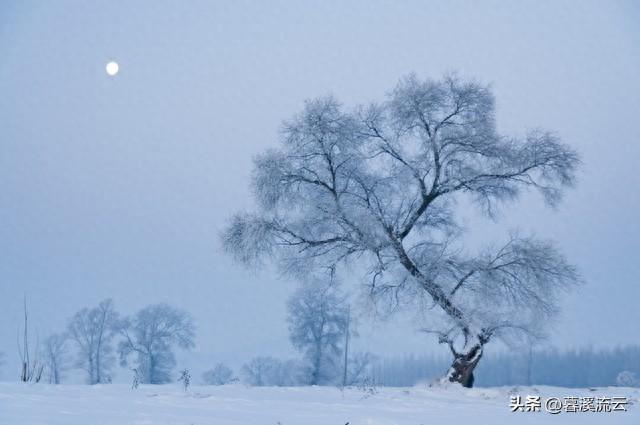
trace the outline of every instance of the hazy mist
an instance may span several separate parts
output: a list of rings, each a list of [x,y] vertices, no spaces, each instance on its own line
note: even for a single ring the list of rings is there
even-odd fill
[[[638,116],[640,102],[640,4],[632,1],[592,2],[387,2],[383,1],[311,2],[19,1],[0,4],[0,348],[7,356],[0,378],[13,379],[23,294],[27,295],[34,326],[41,337],[62,329],[73,312],[111,296],[118,310],[128,314],[149,303],[165,301],[192,312],[197,328],[195,356],[236,365],[257,354],[292,356],[285,320],[285,300],[296,284],[282,279],[272,270],[246,271],[221,252],[218,235],[232,213],[251,206],[249,185],[252,156],[276,144],[280,122],[299,111],[305,99],[331,93],[347,105],[381,99],[406,73],[435,78],[450,70],[491,84],[497,99],[497,122],[502,133],[519,135],[537,126],[553,130],[582,153],[583,163],[578,184],[556,211],[546,208],[537,196],[526,196],[521,204],[504,208],[497,224],[474,216],[465,219],[475,241],[496,240],[515,227],[557,240],[568,259],[577,265],[586,284],[566,298],[550,343],[560,348],[640,343],[639,321],[640,225]],[[430,337],[416,333],[406,322],[381,323],[360,319],[359,346],[378,354],[422,353],[434,346]],[[120,63],[120,72],[111,79],[103,69],[110,59]]]

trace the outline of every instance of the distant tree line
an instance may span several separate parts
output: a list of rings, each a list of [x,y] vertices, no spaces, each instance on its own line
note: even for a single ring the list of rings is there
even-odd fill
[[[477,371],[477,385],[483,387],[529,385],[546,385],[578,388],[612,386],[640,386],[640,346],[628,346],[602,350],[595,350],[590,348],[562,351],[555,349],[513,353],[487,353],[485,361]],[[347,384],[357,386],[369,383],[379,386],[404,387],[430,383],[438,379],[449,364],[449,357],[439,354],[409,355],[401,357],[375,357],[368,353],[360,353],[353,356],[352,367],[363,366],[365,373],[357,374],[359,378]],[[309,385],[308,365],[304,359],[295,359],[283,360],[263,356],[254,358],[242,367],[239,380],[247,385],[258,386],[300,386]],[[321,386],[339,384],[339,380],[321,382]],[[234,378],[217,384],[234,382],[239,379]],[[216,384],[210,380],[203,379],[205,383]],[[233,372],[225,366],[231,378]]]
[[[108,299],[101,302],[95,307],[81,309],[69,319],[66,328],[61,332],[49,335],[41,346],[37,338],[32,345],[28,325],[28,312],[25,299],[24,316],[24,323],[19,342],[19,353],[21,361],[21,382],[37,382],[46,381],[53,384],[61,383],[66,372],[73,367],[85,370],[87,384],[111,383],[112,371],[118,356],[121,366],[130,366],[136,383],[157,384],[167,383],[172,380],[171,373],[176,365],[174,351],[176,347],[187,349],[194,347],[195,328],[192,319],[188,313],[165,304],[148,305],[132,316],[122,316],[116,311],[112,300]]]
[[[529,352],[507,353],[487,353],[483,363],[477,368],[476,381],[477,386],[545,385],[569,387],[587,387],[620,385],[627,386],[640,386],[640,346],[629,346],[612,349],[595,350],[590,348],[564,351],[554,350],[533,350]],[[423,382],[427,382],[437,379],[448,366],[448,357],[433,355],[422,355],[397,358],[384,358],[377,361],[372,367],[372,374],[376,383],[383,386],[411,386]]]
[[[390,358],[381,358],[365,352],[349,352],[349,338],[357,335],[353,326],[347,297],[333,281],[310,280],[299,287],[292,295],[287,304],[290,342],[300,354],[300,358],[280,359],[268,356],[257,356],[246,363],[236,372],[221,362],[202,374],[202,382],[211,385],[223,385],[238,382],[253,386],[299,386],[316,385],[349,386],[373,385],[382,386],[410,386],[436,380],[451,365],[448,357],[437,353]],[[164,304],[149,305],[130,316],[121,316],[115,309],[113,301],[106,299],[94,307],[81,309],[70,318],[64,331],[49,335],[42,343],[30,337],[28,314],[25,301],[24,323],[19,336],[20,375],[23,382],[61,383],[68,369],[75,367],[85,370],[87,384],[111,383],[113,368],[118,358],[121,366],[131,368],[134,389],[139,384],[161,384],[173,381],[172,374],[176,365],[175,348],[189,349],[194,346],[195,327],[189,313]],[[485,359],[476,371],[476,385],[481,386],[546,385],[570,387],[619,386],[640,386],[640,345],[597,350],[590,348],[566,351],[532,349],[507,353],[485,353]],[[192,380],[186,368],[181,375],[185,390]],[[4,359],[0,352],[0,366]]]
[[[228,366],[219,363],[212,369],[202,373],[202,382],[209,385],[222,385],[240,382],[246,385],[255,386],[306,386],[313,385],[342,386],[341,374],[342,370],[332,372],[334,379],[322,381],[312,385],[313,376],[310,372],[308,362],[304,359],[280,359],[270,356],[256,356],[242,366],[238,378]],[[356,353],[349,362],[349,366],[353,372],[348,372],[347,386],[361,385],[371,379],[370,368],[373,364],[373,356],[368,353]]]

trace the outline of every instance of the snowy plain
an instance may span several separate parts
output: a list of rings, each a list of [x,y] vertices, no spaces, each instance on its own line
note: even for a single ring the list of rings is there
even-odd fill
[[[478,425],[529,424],[612,424],[640,424],[640,389],[615,387],[591,389],[575,389],[543,386],[464,389],[460,387],[430,388],[424,385],[408,388],[379,388],[367,391],[356,388],[340,389],[329,387],[247,387],[242,385],[212,386],[193,386],[186,392],[177,385],[148,386],[143,385],[133,391],[128,385],[57,385],[0,383],[0,425],[254,425],[445,425],[468,424]],[[546,412],[512,412],[509,406],[510,396],[541,395],[543,400],[547,397],[608,397],[621,396],[629,398],[626,412],[595,412],[550,414]]]

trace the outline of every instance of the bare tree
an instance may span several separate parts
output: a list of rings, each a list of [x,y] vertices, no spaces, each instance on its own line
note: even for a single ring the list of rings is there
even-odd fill
[[[118,315],[114,308],[112,300],[108,299],[103,301],[96,307],[91,309],[85,308],[76,313],[68,323],[68,335],[78,348],[78,358],[77,365],[85,370],[88,375],[87,380],[89,384],[107,383],[111,381],[110,371],[115,361],[113,353],[112,341],[114,334],[114,325],[118,319]]]
[[[349,352],[350,348],[351,326],[351,310],[350,305],[347,305],[346,316],[346,321],[344,333],[343,359],[343,367],[342,386],[343,388],[348,385],[349,365]]]
[[[339,357],[342,351],[341,344],[347,328],[348,308],[344,297],[339,291],[335,283],[327,283],[320,280],[314,280],[303,285],[293,294],[288,303],[288,318],[290,339],[294,347],[303,353],[308,363],[309,375],[309,384],[313,385],[326,384],[332,382],[339,372]]]
[[[171,382],[171,371],[176,363],[173,351],[174,345],[187,350],[194,347],[195,330],[190,314],[165,304],[149,305],[132,317],[123,319],[118,326],[120,334],[125,338],[119,345],[120,360],[122,365],[127,365],[130,355],[135,355],[135,362],[136,368],[140,375],[140,382],[147,384],[159,384]]]
[[[488,341],[518,331],[530,332],[556,309],[557,294],[578,281],[577,273],[550,242],[514,234],[504,243],[475,252],[464,243],[463,230],[456,220],[456,206],[474,206],[494,219],[501,203],[516,200],[523,189],[536,189],[548,204],[557,206],[565,188],[572,186],[579,161],[577,153],[550,132],[535,130],[520,139],[497,134],[494,118],[494,98],[488,87],[450,75],[439,81],[421,81],[412,75],[401,80],[385,101],[347,111],[333,97],[309,101],[302,112],[283,125],[281,148],[270,150],[255,160],[253,183],[258,212],[237,214],[223,234],[224,247],[238,260],[253,265],[271,257],[288,273],[303,274],[312,269],[333,270],[343,264],[357,264],[356,270],[365,270],[371,298],[383,312],[414,307],[429,318],[429,330],[450,347],[454,359],[446,379],[470,387],[473,383],[473,372]]]
[[[26,295],[23,300],[23,307],[24,317],[22,335],[22,340],[20,329],[18,332],[18,352],[20,359],[21,368],[20,377],[21,382],[40,382],[43,373],[44,367],[39,357],[39,341],[36,336],[35,348],[30,347],[30,342],[28,316]]]
[[[62,374],[68,367],[68,361],[67,357],[68,351],[68,336],[65,334],[52,334],[44,341],[43,354],[44,364],[48,373],[49,383],[52,384],[60,384],[62,378]]]

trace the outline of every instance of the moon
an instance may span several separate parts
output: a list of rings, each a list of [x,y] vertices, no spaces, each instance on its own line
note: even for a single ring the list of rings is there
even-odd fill
[[[105,66],[106,71],[109,76],[114,76],[118,73],[119,69],[119,66],[117,62],[113,61],[107,63],[106,68]]]

